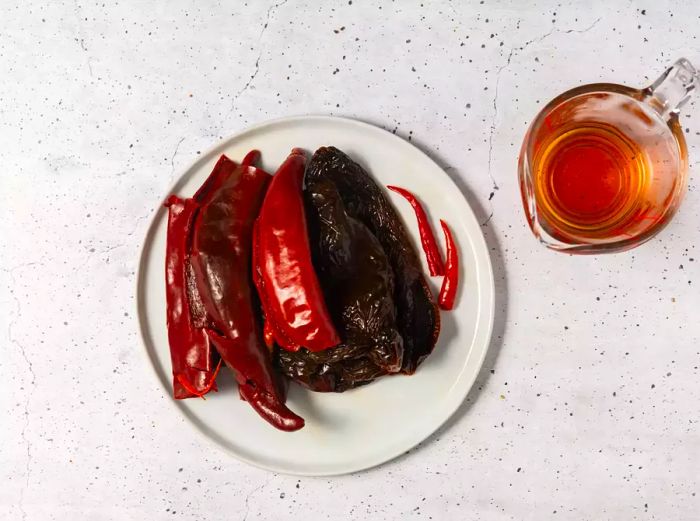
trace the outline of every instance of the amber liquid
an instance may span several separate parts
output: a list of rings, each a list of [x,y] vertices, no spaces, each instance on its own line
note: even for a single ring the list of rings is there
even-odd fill
[[[607,128],[603,125],[580,126],[553,137],[544,145],[535,167],[537,172],[535,190],[543,212],[547,214],[550,222],[558,222],[560,227],[577,229],[579,233],[599,235],[609,233],[612,229],[626,226],[630,220],[644,218],[644,195],[648,188],[650,168],[642,152],[637,145],[614,128]]]
[[[536,152],[532,158],[533,188],[540,215],[540,223],[549,234],[562,240],[579,239],[601,241],[638,235],[658,224],[665,216],[665,199],[672,194],[674,181],[667,168],[668,148],[659,146],[659,142],[639,136],[656,136],[657,125],[664,124],[653,119],[632,102],[617,99],[613,96],[592,95],[589,99],[576,99],[573,108],[566,106],[557,113],[556,109],[545,119],[536,136]]]

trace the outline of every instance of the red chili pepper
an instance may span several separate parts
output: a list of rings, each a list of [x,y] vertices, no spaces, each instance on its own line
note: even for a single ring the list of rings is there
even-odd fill
[[[269,313],[266,309],[264,290],[264,284],[262,281],[262,275],[257,252],[259,241],[258,237],[259,231],[259,222],[256,218],[253,228],[252,268],[252,277],[259,296],[263,313],[263,334],[264,342],[270,352],[273,353],[276,342],[276,337],[282,337],[282,333],[274,327],[272,321],[268,315]]]
[[[428,266],[431,276],[442,276],[444,272],[443,262],[437,244],[435,237],[429,224],[427,216],[422,206],[418,200],[412,193],[405,189],[395,186],[387,186],[387,188],[403,196],[411,205],[415,212],[418,223],[420,237],[422,246],[425,253]]]
[[[207,334],[216,347],[223,360],[233,371],[239,386],[239,393],[266,420],[279,429],[291,431],[303,428],[304,420],[285,407],[282,382],[272,367],[270,354],[261,341],[261,329],[253,312],[252,291],[250,278],[252,230],[254,220],[260,207],[270,176],[256,167],[242,167],[236,169],[214,194],[209,203],[203,206],[195,222],[192,261],[198,289],[214,327],[207,329]]]
[[[274,332],[272,329],[271,323],[267,320],[265,320],[264,323],[263,336],[265,344],[271,352],[274,347]]]
[[[194,195],[193,198],[200,206],[207,204],[218,190],[238,167],[240,166],[225,155],[221,155],[210,174]],[[259,157],[259,151],[253,150],[245,157],[244,161],[254,159],[257,153]]]
[[[193,220],[199,208],[208,203],[213,195],[236,169],[238,165],[223,154],[208,177],[192,198],[184,201],[172,195],[165,204],[170,208],[166,260],[166,265],[169,338],[174,379],[173,384],[175,399],[181,399],[196,396],[202,396],[211,390],[216,390],[215,379],[221,364],[220,359],[212,373],[213,360],[218,357],[203,330],[208,324],[208,319],[195,282],[190,258],[193,224]],[[260,153],[254,150],[245,157],[244,162],[252,164],[259,159]],[[177,310],[184,310],[179,315]]]
[[[234,172],[240,166],[223,154],[219,159],[208,177],[192,198],[197,204],[197,210],[210,202],[213,196]],[[208,316],[197,287],[190,256],[192,245],[192,237],[193,231],[189,233],[186,263],[188,296],[195,326],[202,328],[208,327],[211,321]],[[244,163],[258,161],[260,152],[253,150],[245,156]],[[212,351],[205,356],[217,356],[213,347],[206,346]]]
[[[196,202],[191,199],[182,200],[176,196],[170,196],[165,204],[169,211],[166,252],[166,284],[167,324],[172,366],[174,398],[181,399],[197,396],[202,396],[211,390],[217,390],[215,380],[220,364],[213,368],[210,342],[203,329],[196,326],[194,313],[188,296],[187,275],[187,256],[193,218],[197,208]]]
[[[430,270],[430,275],[434,277],[443,275],[445,271],[435,237],[428,221],[428,217],[425,213],[425,211],[415,195],[404,188],[396,186],[387,186],[388,189],[404,197],[411,205],[418,221],[418,231],[420,234],[420,241],[425,253],[425,258],[428,262],[428,270]]]
[[[302,185],[306,162],[305,152],[300,149],[294,149],[273,177],[257,221],[253,242],[254,254],[254,277],[267,322],[277,343],[283,348],[294,351],[304,347],[311,351],[320,351],[339,344],[340,339],[331,319],[312,261],[302,191]]]
[[[454,303],[458,284],[459,268],[458,255],[454,238],[445,221],[441,220],[440,221],[444,233],[446,244],[446,255],[445,274],[439,295],[438,302],[441,309],[450,310],[454,307]]]

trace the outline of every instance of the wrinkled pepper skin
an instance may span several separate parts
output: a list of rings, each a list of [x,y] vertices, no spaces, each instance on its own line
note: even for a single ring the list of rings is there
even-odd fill
[[[209,203],[214,195],[234,172],[239,168],[238,164],[222,154],[209,176],[193,196],[192,200],[197,203],[197,210]],[[187,286],[191,312],[196,326],[202,328],[210,327],[211,322],[200,296],[196,283],[190,256],[192,244],[193,225],[189,235],[186,265],[187,263]],[[253,150],[245,157],[244,161],[256,160],[260,154],[257,150]],[[212,345],[213,356],[217,356]],[[197,215],[195,211],[193,218]]]
[[[211,390],[216,391],[215,379],[218,368],[214,369],[210,342],[204,330],[196,324],[196,312],[192,309],[188,285],[188,257],[193,219],[198,207],[197,203],[191,199],[184,200],[172,195],[165,203],[169,210],[166,252],[166,282],[167,324],[172,366],[174,397],[180,399],[202,396]]]
[[[303,347],[313,352],[321,351],[341,343],[327,307],[312,261],[302,190],[302,186],[307,157],[302,149],[294,149],[272,178],[258,218],[253,242],[255,270],[254,277],[269,330],[277,343],[284,349],[296,351]]]
[[[322,147],[315,152],[305,175],[306,185],[326,176],[335,183],[348,215],[364,223],[379,241],[387,256],[395,277],[394,299],[397,309],[397,325],[404,342],[403,373],[413,374],[422,361],[434,350],[441,328],[439,311],[423,273],[420,261],[402,222],[389,200],[370,174],[336,147]]]
[[[217,391],[215,380],[221,362],[203,329],[209,326],[209,320],[196,285],[190,257],[192,245],[193,221],[200,207],[207,204],[216,192],[239,166],[223,154],[205,181],[191,199],[184,200],[172,195],[164,205],[169,208],[168,241],[166,256],[166,292],[169,339],[173,372],[174,398],[179,399],[202,396],[211,390]],[[251,151],[243,161],[253,163],[259,158],[259,151]]]
[[[383,374],[400,372],[403,359],[403,340],[397,329],[394,296],[394,275],[386,255],[378,240],[364,224],[349,216],[334,183],[324,176],[307,184],[304,189],[313,259],[326,299],[327,304],[342,339],[339,345],[320,352],[278,350],[276,354],[279,367],[290,378],[314,391],[327,392],[339,392],[368,383]]]
[[[239,393],[263,418],[277,428],[288,431],[298,430],[304,426],[304,420],[285,407],[282,383],[272,366],[269,352],[261,340],[261,329],[254,314],[251,275],[251,248],[253,223],[260,207],[269,181],[269,175],[254,167],[240,166],[215,192],[209,203],[202,207],[195,221],[192,263],[198,290],[213,326],[206,331],[224,362],[232,369],[239,385]]]

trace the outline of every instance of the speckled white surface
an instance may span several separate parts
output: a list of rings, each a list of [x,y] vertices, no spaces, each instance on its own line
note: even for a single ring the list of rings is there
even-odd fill
[[[0,315],[1,343],[0,518],[9,520],[220,519],[366,519],[583,520],[624,519],[695,520],[700,512],[700,381],[700,295],[700,198],[694,171],[684,206],[661,236],[635,251],[613,256],[571,257],[545,250],[532,239],[521,212],[516,177],[516,154],[526,126],[543,103],[567,88],[597,80],[647,85],[681,54],[698,63],[700,4],[689,2],[522,2],[371,2],[367,1],[315,2],[76,2],[3,2],[0,6]],[[356,475],[322,479],[286,477],[245,466],[203,441],[173,412],[143,359],[134,314],[134,281],[138,250],[150,215],[179,171],[221,137],[268,118],[299,114],[337,114],[361,119],[394,130],[428,152],[457,180],[481,219],[492,252],[498,293],[495,337],[479,381],[457,417],[417,449],[388,465]],[[683,118],[692,164],[700,165],[700,102],[688,105]]]

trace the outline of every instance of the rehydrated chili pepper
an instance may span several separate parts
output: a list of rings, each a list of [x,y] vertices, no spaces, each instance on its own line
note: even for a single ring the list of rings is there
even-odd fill
[[[458,283],[459,273],[458,257],[456,245],[451,231],[445,221],[441,220],[440,221],[444,233],[446,244],[446,255],[445,274],[439,295],[438,302],[440,307],[445,310],[449,310],[453,309]]]
[[[329,309],[342,339],[339,345],[319,352],[278,350],[277,357],[282,371],[294,380],[315,391],[338,392],[365,384],[384,374],[401,372],[404,351],[403,342],[396,325],[396,309],[394,301],[394,275],[386,255],[378,240],[364,224],[348,215],[334,183],[325,176],[306,184],[304,191],[313,258]]]
[[[440,328],[439,311],[423,274],[419,259],[413,247],[401,220],[383,191],[366,171],[336,147],[322,147],[314,153],[306,173],[306,183],[326,176],[335,183],[348,215],[364,223],[379,241],[387,256],[395,277],[394,300],[396,304],[398,329],[404,341],[403,373],[412,374],[420,363],[431,353],[437,341]]]
[[[235,170],[215,192],[208,203],[202,207],[195,221],[192,261],[197,287],[213,326],[207,329],[207,334],[216,347],[223,360],[233,371],[239,386],[239,393],[262,417],[277,428],[288,431],[300,429],[304,424],[304,420],[289,410],[284,404],[282,382],[273,369],[268,351],[261,341],[261,329],[254,316],[250,260],[253,223],[261,204],[270,176],[255,167],[242,166]]]
[[[211,390],[216,390],[215,378],[220,366],[213,367],[212,352],[210,342],[204,330],[196,325],[196,314],[192,307],[188,289],[188,256],[193,218],[198,207],[193,199],[182,200],[176,196],[170,196],[165,205],[169,210],[166,252],[166,286],[167,322],[172,368],[174,398],[181,399],[204,395]]]
[[[195,282],[190,256],[192,244],[193,221],[200,207],[207,204],[213,195],[239,166],[223,154],[217,162],[209,176],[191,199],[182,200],[176,196],[170,196],[165,206],[169,208],[168,239],[166,255],[166,292],[169,339],[173,377],[174,398],[181,399],[196,396],[201,397],[211,390],[216,390],[215,379],[221,364],[220,359],[213,370],[214,364],[219,357],[202,328],[210,326],[208,317]],[[256,162],[260,155],[258,151],[251,151],[243,161],[250,163]]]
[[[302,149],[294,149],[273,177],[263,203],[256,225],[253,242],[254,256],[254,277],[268,326],[276,342],[285,349],[296,351],[302,347],[315,352],[337,345],[341,341],[329,314],[312,262],[302,190],[302,185],[307,156]]]
[[[215,194],[239,166],[238,164],[222,154],[208,177],[193,196],[193,198],[201,207],[209,202]],[[257,158],[260,154],[257,150],[253,150],[246,155],[244,162],[247,160],[249,163]],[[246,165],[243,162],[240,166]]]
[[[426,213],[418,199],[410,192],[403,188],[395,186],[387,186],[388,189],[399,194],[407,200],[413,208],[417,218],[422,247],[425,253],[428,266],[431,276],[442,276],[444,273],[444,266],[436,240],[428,220]]]

